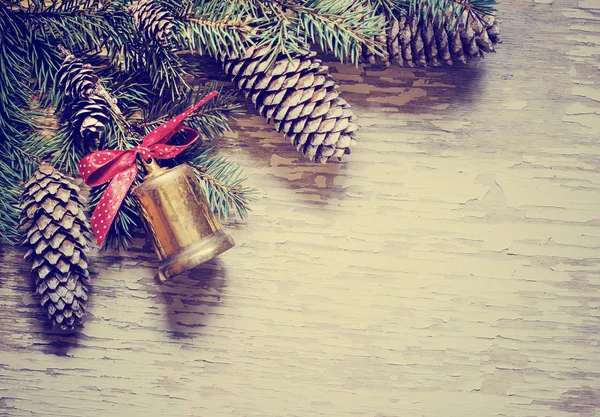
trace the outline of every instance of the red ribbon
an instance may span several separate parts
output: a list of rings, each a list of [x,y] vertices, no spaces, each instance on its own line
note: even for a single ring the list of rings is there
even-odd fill
[[[78,166],[81,177],[89,186],[97,186],[110,181],[109,185],[98,203],[90,220],[91,226],[99,246],[102,246],[112,223],[138,172],[136,157],[140,154],[144,161],[148,161],[153,158],[158,159],[172,159],[191,145],[198,137],[198,132],[190,127],[183,125],[183,120],[209,100],[216,96],[219,92],[213,91],[189,109],[158,127],[145,136],[141,144],[127,150],[105,150],[92,153],[86,156],[79,162]],[[183,145],[168,145],[166,144],[178,131],[185,131],[186,139]]]

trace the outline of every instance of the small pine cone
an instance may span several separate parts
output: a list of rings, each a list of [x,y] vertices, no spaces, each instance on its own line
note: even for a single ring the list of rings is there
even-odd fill
[[[105,124],[109,122],[110,114],[108,104],[104,98],[94,93],[88,97],[74,103],[71,114],[70,122],[74,129],[79,132],[82,138],[88,143],[96,143],[104,129]]]
[[[68,55],[63,62],[57,73],[58,87],[64,90],[66,97],[77,98],[87,96],[94,88],[97,82],[97,78],[94,74],[92,67],[88,64],[83,64],[81,60],[72,55]]]
[[[156,41],[161,44],[167,43],[174,27],[173,18],[169,12],[153,0],[142,0],[136,4],[131,9],[136,27],[144,36],[149,41]]]
[[[458,61],[465,63],[467,59],[479,57],[486,53],[495,52],[494,44],[499,43],[499,27],[493,15],[481,16],[473,11],[465,10],[458,20],[440,13],[434,17],[429,16],[426,20],[422,13],[420,20],[416,13],[397,17],[391,17],[388,22],[388,28],[383,39],[376,37],[377,42],[383,42],[387,47],[387,54],[382,60],[388,67],[394,59],[402,66],[437,66],[441,64],[446,64],[450,65]],[[374,56],[364,53],[365,62],[376,63]]]
[[[315,58],[315,52],[294,55],[291,61],[286,57],[280,57],[269,70],[267,58],[268,49],[250,47],[241,60],[223,55],[222,60],[225,72],[245,95],[251,99],[260,114],[269,121],[274,120],[277,131],[282,131],[296,148],[300,152],[312,161],[326,162],[333,157],[341,158],[345,154],[349,154],[351,146],[356,144],[356,135],[357,125],[349,104],[339,96],[338,87],[321,61]]]
[[[36,275],[36,292],[40,299],[40,304],[44,307],[53,326],[57,326],[64,330],[71,330],[82,321],[88,297],[88,289],[86,285],[89,279],[88,264],[86,254],[90,237],[90,227],[84,211],[84,200],[79,194],[79,187],[73,184],[71,178],[67,177],[47,164],[42,164],[25,185],[22,196],[21,230],[24,235],[24,245],[29,247],[24,259],[32,260],[32,270]]]

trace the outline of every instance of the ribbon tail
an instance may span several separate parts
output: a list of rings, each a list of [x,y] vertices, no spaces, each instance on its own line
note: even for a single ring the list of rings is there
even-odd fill
[[[108,232],[118,212],[120,207],[128,192],[137,174],[138,170],[137,164],[133,164],[125,170],[114,176],[98,203],[90,219],[91,226],[99,247],[102,247]]]

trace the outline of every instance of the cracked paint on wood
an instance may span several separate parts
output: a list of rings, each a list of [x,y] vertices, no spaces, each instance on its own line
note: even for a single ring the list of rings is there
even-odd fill
[[[241,164],[260,193],[248,220],[226,225],[238,245],[220,257],[161,286],[153,281],[155,256],[142,240],[130,252],[93,254],[96,279],[86,324],[78,337],[61,336],[44,329],[20,250],[5,251],[0,268],[0,415],[15,416],[328,416],[387,417],[600,416],[600,77],[600,3],[596,0],[502,0],[499,5],[504,41],[495,55],[455,68],[420,69],[345,67],[331,63],[333,74],[361,121],[361,145],[343,162],[316,166],[302,159],[262,118],[250,112],[218,145],[224,153]]]

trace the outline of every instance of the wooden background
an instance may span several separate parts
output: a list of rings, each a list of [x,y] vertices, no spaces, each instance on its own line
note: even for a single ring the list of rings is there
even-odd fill
[[[262,118],[249,113],[219,145],[222,151],[245,167],[249,184],[260,190],[248,221],[230,223],[227,228],[238,246],[212,262],[161,286],[153,282],[155,256],[143,242],[127,253],[93,254],[97,275],[85,327],[76,338],[55,334],[44,328],[20,250],[5,252],[0,270],[0,416],[301,416],[372,417],[599,416],[600,406],[600,0],[501,0],[499,7],[504,41],[496,54],[465,66],[436,69],[359,69],[332,64],[332,72],[360,118],[362,144],[343,162],[324,166],[305,162]]]

